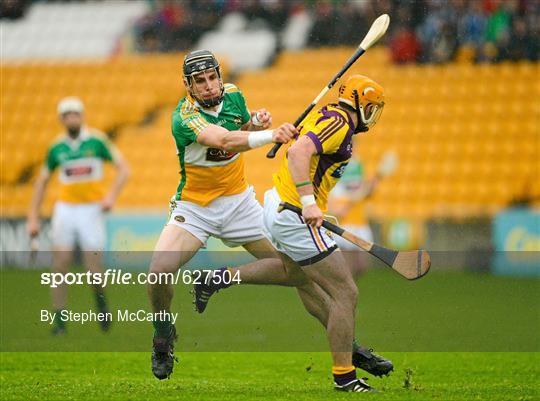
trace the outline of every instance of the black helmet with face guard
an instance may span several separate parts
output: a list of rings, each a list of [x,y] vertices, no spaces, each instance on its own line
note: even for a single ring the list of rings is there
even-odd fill
[[[196,50],[187,54],[184,59],[183,66],[184,83],[190,95],[194,98],[204,107],[211,107],[219,105],[222,101],[224,97],[224,87],[219,63],[215,56],[209,50]],[[197,91],[194,84],[194,76],[203,73],[205,74],[214,71],[218,77],[220,85],[220,92],[218,96],[208,99],[204,99]]]

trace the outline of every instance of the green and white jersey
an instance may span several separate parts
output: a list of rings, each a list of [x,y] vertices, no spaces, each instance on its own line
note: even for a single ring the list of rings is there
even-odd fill
[[[78,138],[73,140],[66,133],[50,146],[46,157],[45,166],[51,173],[58,168],[61,186],[59,200],[71,203],[84,203],[100,201],[104,197],[103,178],[103,161],[114,161],[115,155],[115,148],[100,131],[83,128]]]
[[[217,111],[205,110],[189,95],[181,99],[172,116],[172,132],[176,145],[179,159],[181,179],[177,189],[176,200],[184,200],[205,206],[218,197],[237,194],[243,192],[247,187],[244,170],[244,161],[241,153],[233,153],[201,145],[197,141],[197,136],[210,124],[219,125],[230,131],[238,130],[250,120],[250,114],[243,96],[239,89],[232,84],[224,84],[225,90],[224,98]]]

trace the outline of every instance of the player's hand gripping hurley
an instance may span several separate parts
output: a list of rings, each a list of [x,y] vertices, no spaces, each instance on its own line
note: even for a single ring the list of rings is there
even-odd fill
[[[298,127],[304,119],[319,101],[335,84],[359,57],[363,54],[384,35],[389,25],[390,19],[387,14],[383,14],[375,20],[361,43],[355,52],[337,74],[333,78],[325,88],[323,88],[319,94],[297,119],[294,124],[295,127]],[[267,154],[267,158],[274,158],[282,144],[277,142]]]
[[[376,257],[389,266],[402,276],[409,280],[415,280],[427,274],[431,265],[430,255],[425,250],[403,251],[398,251],[389,249],[365,240],[356,236],[348,231],[328,221],[323,220],[322,226],[332,232],[340,236]],[[286,209],[302,215],[302,209],[286,202],[281,202],[278,211],[280,212]]]

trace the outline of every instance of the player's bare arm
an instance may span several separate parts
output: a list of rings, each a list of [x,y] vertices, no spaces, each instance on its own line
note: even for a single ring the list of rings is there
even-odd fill
[[[303,136],[288,150],[289,169],[302,203],[302,213],[306,223],[314,227],[321,227],[323,219],[323,213],[316,204],[313,189],[311,182],[309,173],[311,157],[317,153],[315,145],[309,137]]]
[[[222,127],[212,124],[206,127],[197,137],[197,142],[206,146],[225,150],[231,152],[243,152],[255,148],[263,146],[269,143],[286,143],[298,133],[295,127],[289,123],[285,123],[276,129],[272,130],[257,131],[253,132],[240,130],[234,131],[229,131]]]
[[[34,185],[33,197],[32,198],[30,208],[27,219],[27,231],[29,236],[34,237],[38,235],[40,229],[39,214],[39,210],[42,203],[45,192],[48,182],[50,178],[50,173],[46,167],[43,167],[40,172],[38,176]]]
[[[109,191],[101,203],[102,210],[107,211],[111,210],[116,200],[129,177],[130,173],[129,165],[128,164],[120,152],[116,151],[114,157],[114,165],[117,171],[115,179]]]

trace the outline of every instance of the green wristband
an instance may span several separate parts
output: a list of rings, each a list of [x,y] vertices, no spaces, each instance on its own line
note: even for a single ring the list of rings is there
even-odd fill
[[[297,188],[308,185],[312,185],[312,182],[308,180],[309,181],[304,181],[297,183],[295,183],[295,187]]]

